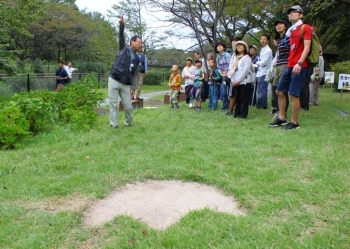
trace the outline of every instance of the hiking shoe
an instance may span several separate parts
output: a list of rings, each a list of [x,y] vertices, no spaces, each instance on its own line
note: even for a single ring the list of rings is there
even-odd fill
[[[201,107],[196,107],[196,111],[201,111]]]
[[[233,115],[233,113],[229,111],[224,114],[227,115],[230,116],[228,115]]]
[[[286,120],[282,120],[279,118],[276,119],[268,125],[271,127],[274,127],[283,126],[287,124],[287,121]]]
[[[283,129],[285,130],[298,129],[300,128],[300,126],[297,122],[297,124],[295,124],[292,122],[289,123],[282,128]]]

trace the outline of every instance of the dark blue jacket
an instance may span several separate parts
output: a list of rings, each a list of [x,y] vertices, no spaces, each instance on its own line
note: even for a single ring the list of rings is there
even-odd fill
[[[119,52],[118,52],[112,69],[110,75],[111,78],[118,81],[123,84],[127,85],[131,85],[131,89],[135,88],[137,73],[138,75],[140,63],[139,58],[136,54],[130,47],[126,47],[125,44],[124,29],[124,25],[120,25],[119,36]],[[130,58],[133,57],[133,60]]]
[[[56,71],[55,75],[56,77],[56,85],[61,84],[66,85],[68,80],[68,76],[68,74],[64,68],[58,68]],[[57,77],[63,78],[67,78],[67,79],[57,79]]]

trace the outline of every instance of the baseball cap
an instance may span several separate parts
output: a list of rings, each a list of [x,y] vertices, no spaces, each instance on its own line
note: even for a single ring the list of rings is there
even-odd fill
[[[186,61],[190,60],[192,63],[193,61],[191,57],[188,57],[187,59],[186,57]]]
[[[196,60],[195,63],[199,62],[202,63],[202,61],[200,60]]]
[[[287,10],[288,15],[289,14],[293,11],[295,11],[299,13],[303,14],[303,10],[302,9],[299,5],[294,5],[296,6],[293,6]]]

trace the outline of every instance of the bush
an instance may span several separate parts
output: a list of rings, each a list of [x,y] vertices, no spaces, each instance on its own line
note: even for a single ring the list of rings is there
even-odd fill
[[[57,115],[56,114],[56,110],[54,102],[54,95],[55,93],[47,91],[31,91],[33,92],[16,94],[13,98],[13,104],[19,107],[21,111],[24,115],[29,123],[29,130],[33,133],[37,133],[45,128],[48,123],[53,123]]]
[[[64,87],[62,92],[56,95],[56,103],[58,103],[58,107],[60,120],[66,123],[74,124],[81,128],[86,129],[93,126],[93,125],[97,119],[97,115],[94,111],[94,108],[98,106],[100,102],[104,100],[103,94],[97,90],[101,87],[101,84],[97,83],[97,79],[91,74],[83,78],[79,81],[73,84],[69,84],[65,87]]]
[[[21,146],[20,141],[24,138],[30,135],[29,128],[29,124],[25,117],[19,108],[15,106],[10,106],[2,105],[0,108],[0,149],[13,149],[17,148]]]
[[[333,88],[337,91],[341,91],[339,90],[338,89],[338,84],[339,74],[350,74],[350,61],[345,61],[343,62],[339,62],[334,64],[330,64],[331,72],[332,70],[335,74],[334,78],[335,82],[335,87]]]
[[[33,66],[32,64],[33,68],[33,72],[36,73],[44,73],[45,71],[44,66],[41,60],[37,58],[34,61]]]
[[[0,148],[16,148],[20,146],[19,142],[21,138],[27,136],[31,132],[35,134],[45,129],[48,125],[58,121],[67,124],[72,124],[75,128],[86,130],[93,126],[97,120],[97,115],[94,111],[94,107],[98,106],[103,99],[103,94],[97,90],[101,85],[97,83],[96,78],[90,74],[77,83],[69,84],[63,88],[63,92],[35,91],[21,93],[14,96],[12,101],[2,104],[0,111],[0,120],[5,120],[0,123]]]

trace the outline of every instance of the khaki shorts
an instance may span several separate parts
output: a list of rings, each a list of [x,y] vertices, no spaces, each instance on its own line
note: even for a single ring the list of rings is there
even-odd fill
[[[285,64],[277,66],[276,66],[274,74],[274,79],[272,83],[273,86],[277,86],[281,77],[283,72],[287,65]]]

